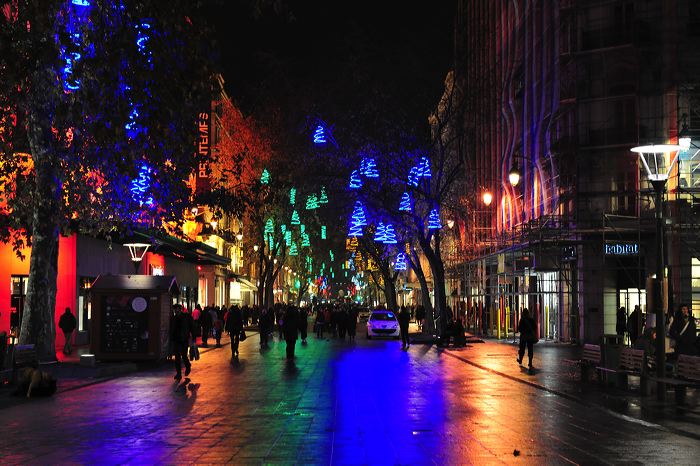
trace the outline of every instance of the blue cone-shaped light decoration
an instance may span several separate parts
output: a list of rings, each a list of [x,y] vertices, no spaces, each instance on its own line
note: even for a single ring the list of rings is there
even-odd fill
[[[439,216],[438,210],[439,209],[435,208],[430,212],[428,220],[428,229],[441,229],[442,227]]]
[[[394,268],[397,271],[403,271],[407,270],[407,265],[406,256],[403,252],[399,252],[396,257],[395,261]]]
[[[427,157],[421,157],[417,166],[417,171],[419,177],[431,178],[431,173],[430,162]]]
[[[289,255],[292,256],[297,256],[298,254],[298,248],[296,244],[297,243],[292,243],[292,244],[289,250]]]
[[[368,158],[366,163],[365,166],[364,175],[368,178],[378,178],[379,176],[379,171],[378,173],[376,162],[374,158]]]
[[[327,141],[325,131],[325,127],[321,124],[317,125],[314,132],[313,139],[314,144],[325,144]]]
[[[375,233],[374,240],[375,241],[384,243],[386,240],[386,226],[382,223],[384,222],[379,222]]]
[[[143,163],[140,167],[138,177],[132,180],[130,189],[133,201],[141,207],[145,206],[152,207],[154,202],[152,197],[148,192],[150,189],[153,169],[147,164]]]
[[[416,187],[418,186],[418,182],[419,178],[418,168],[414,166],[410,170],[407,179],[407,183],[409,186]]]
[[[397,243],[396,234],[394,230],[394,228],[392,224],[387,224],[385,228],[384,237],[385,238],[383,242],[385,244],[395,244]]]
[[[266,234],[272,234],[274,231],[274,223],[272,219],[273,218],[269,218],[266,223],[265,225],[264,232]]]
[[[363,184],[361,178],[360,178],[358,170],[354,170],[351,174],[349,185],[350,190],[351,189],[357,189],[361,188]]]
[[[321,192],[318,200],[319,204],[326,204],[329,202],[325,187],[323,185],[321,188]]]
[[[290,223],[292,225],[300,225],[300,219],[297,210],[294,210],[292,214],[291,220]]]
[[[310,238],[308,234],[307,233],[303,233],[302,236],[302,241],[301,246],[304,247],[310,247]]]
[[[411,200],[410,196],[408,192],[404,192],[402,196],[399,208],[399,211],[411,211],[412,207],[411,206]]]
[[[347,235],[350,237],[356,237],[363,236],[363,233],[362,226],[358,225],[351,225]]]

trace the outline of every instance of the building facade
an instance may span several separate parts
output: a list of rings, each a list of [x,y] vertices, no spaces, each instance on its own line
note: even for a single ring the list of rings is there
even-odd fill
[[[457,219],[457,238],[448,265],[451,293],[464,303],[470,324],[481,331],[500,336],[512,334],[524,307],[535,315],[541,338],[560,341],[597,342],[603,334],[614,334],[616,310],[623,305],[629,314],[636,305],[649,311],[647,285],[657,265],[653,193],[632,146],[678,142],[679,136],[690,137],[691,144],[679,154],[680,162],[671,173],[666,204],[667,306],[697,301],[700,279],[696,190],[699,129],[700,61],[697,49],[700,6],[694,1],[538,0],[459,0],[456,20],[454,80],[464,93],[463,131],[466,168],[458,205],[464,206]],[[508,177],[513,171],[520,175],[516,185]]]

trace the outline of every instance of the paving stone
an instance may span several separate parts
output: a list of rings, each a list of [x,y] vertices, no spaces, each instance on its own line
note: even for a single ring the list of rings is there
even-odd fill
[[[570,350],[537,345],[535,362],[540,371],[533,376],[523,373],[514,361],[515,347],[489,341],[458,351],[439,351],[427,345],[412,345],[409,351],[400,351],[400,341],[365,340],[360,331],[356,343],[310,339],[307,346],[298,345],[295,363],[285,362],[285,344],[274,340],[269,351],[259,352],[257,334],[242,343],[240,360],[231,364],[228,346],[207,351],[193,366],[190,386],[176,393],[170,364],[82,388],[64,391],[49,399],[24,401],[1,408],[4,421],[0,427],[0,456],[3,464],[89,463],[102,464],[212,463],[263,464],[482,464],[647,463],[696,464],[700,441],[694,430],[698,417],[696,404],[681,412],[668,412],[668,406],[618,394],[627,404],[627,411],[611,410],[604,402],[605,389],[581,387],[571,370],[559,362]],[[647,416],[642,423],[634,415]]]

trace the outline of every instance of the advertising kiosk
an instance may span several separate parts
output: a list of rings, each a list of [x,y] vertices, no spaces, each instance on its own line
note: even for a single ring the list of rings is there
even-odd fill
[[[106,275],[98,277],[92,285],[91,351],[97,360],[109,361],[122,360],[158,360],[166,358],[169,352],[169,334],[172,306],[179,292],[175,276],[125,275]]]

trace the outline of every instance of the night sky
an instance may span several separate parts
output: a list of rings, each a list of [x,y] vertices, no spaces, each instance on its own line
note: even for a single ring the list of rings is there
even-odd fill
[[[348,2],[305,0],[295,1],[247,0],[219,1],[211,4],[210,20],[216,31],[216,46],[228,93],[244,111],[260,118],[274,105],[292,121],[299,121],[309,114],[340,121],[349,112],[367,112],[400,122],[408,127],[423,126],[442,93],[444,78],[452,63],[453,23],[453,1],[425,1],[419,2],[362,0]]]

